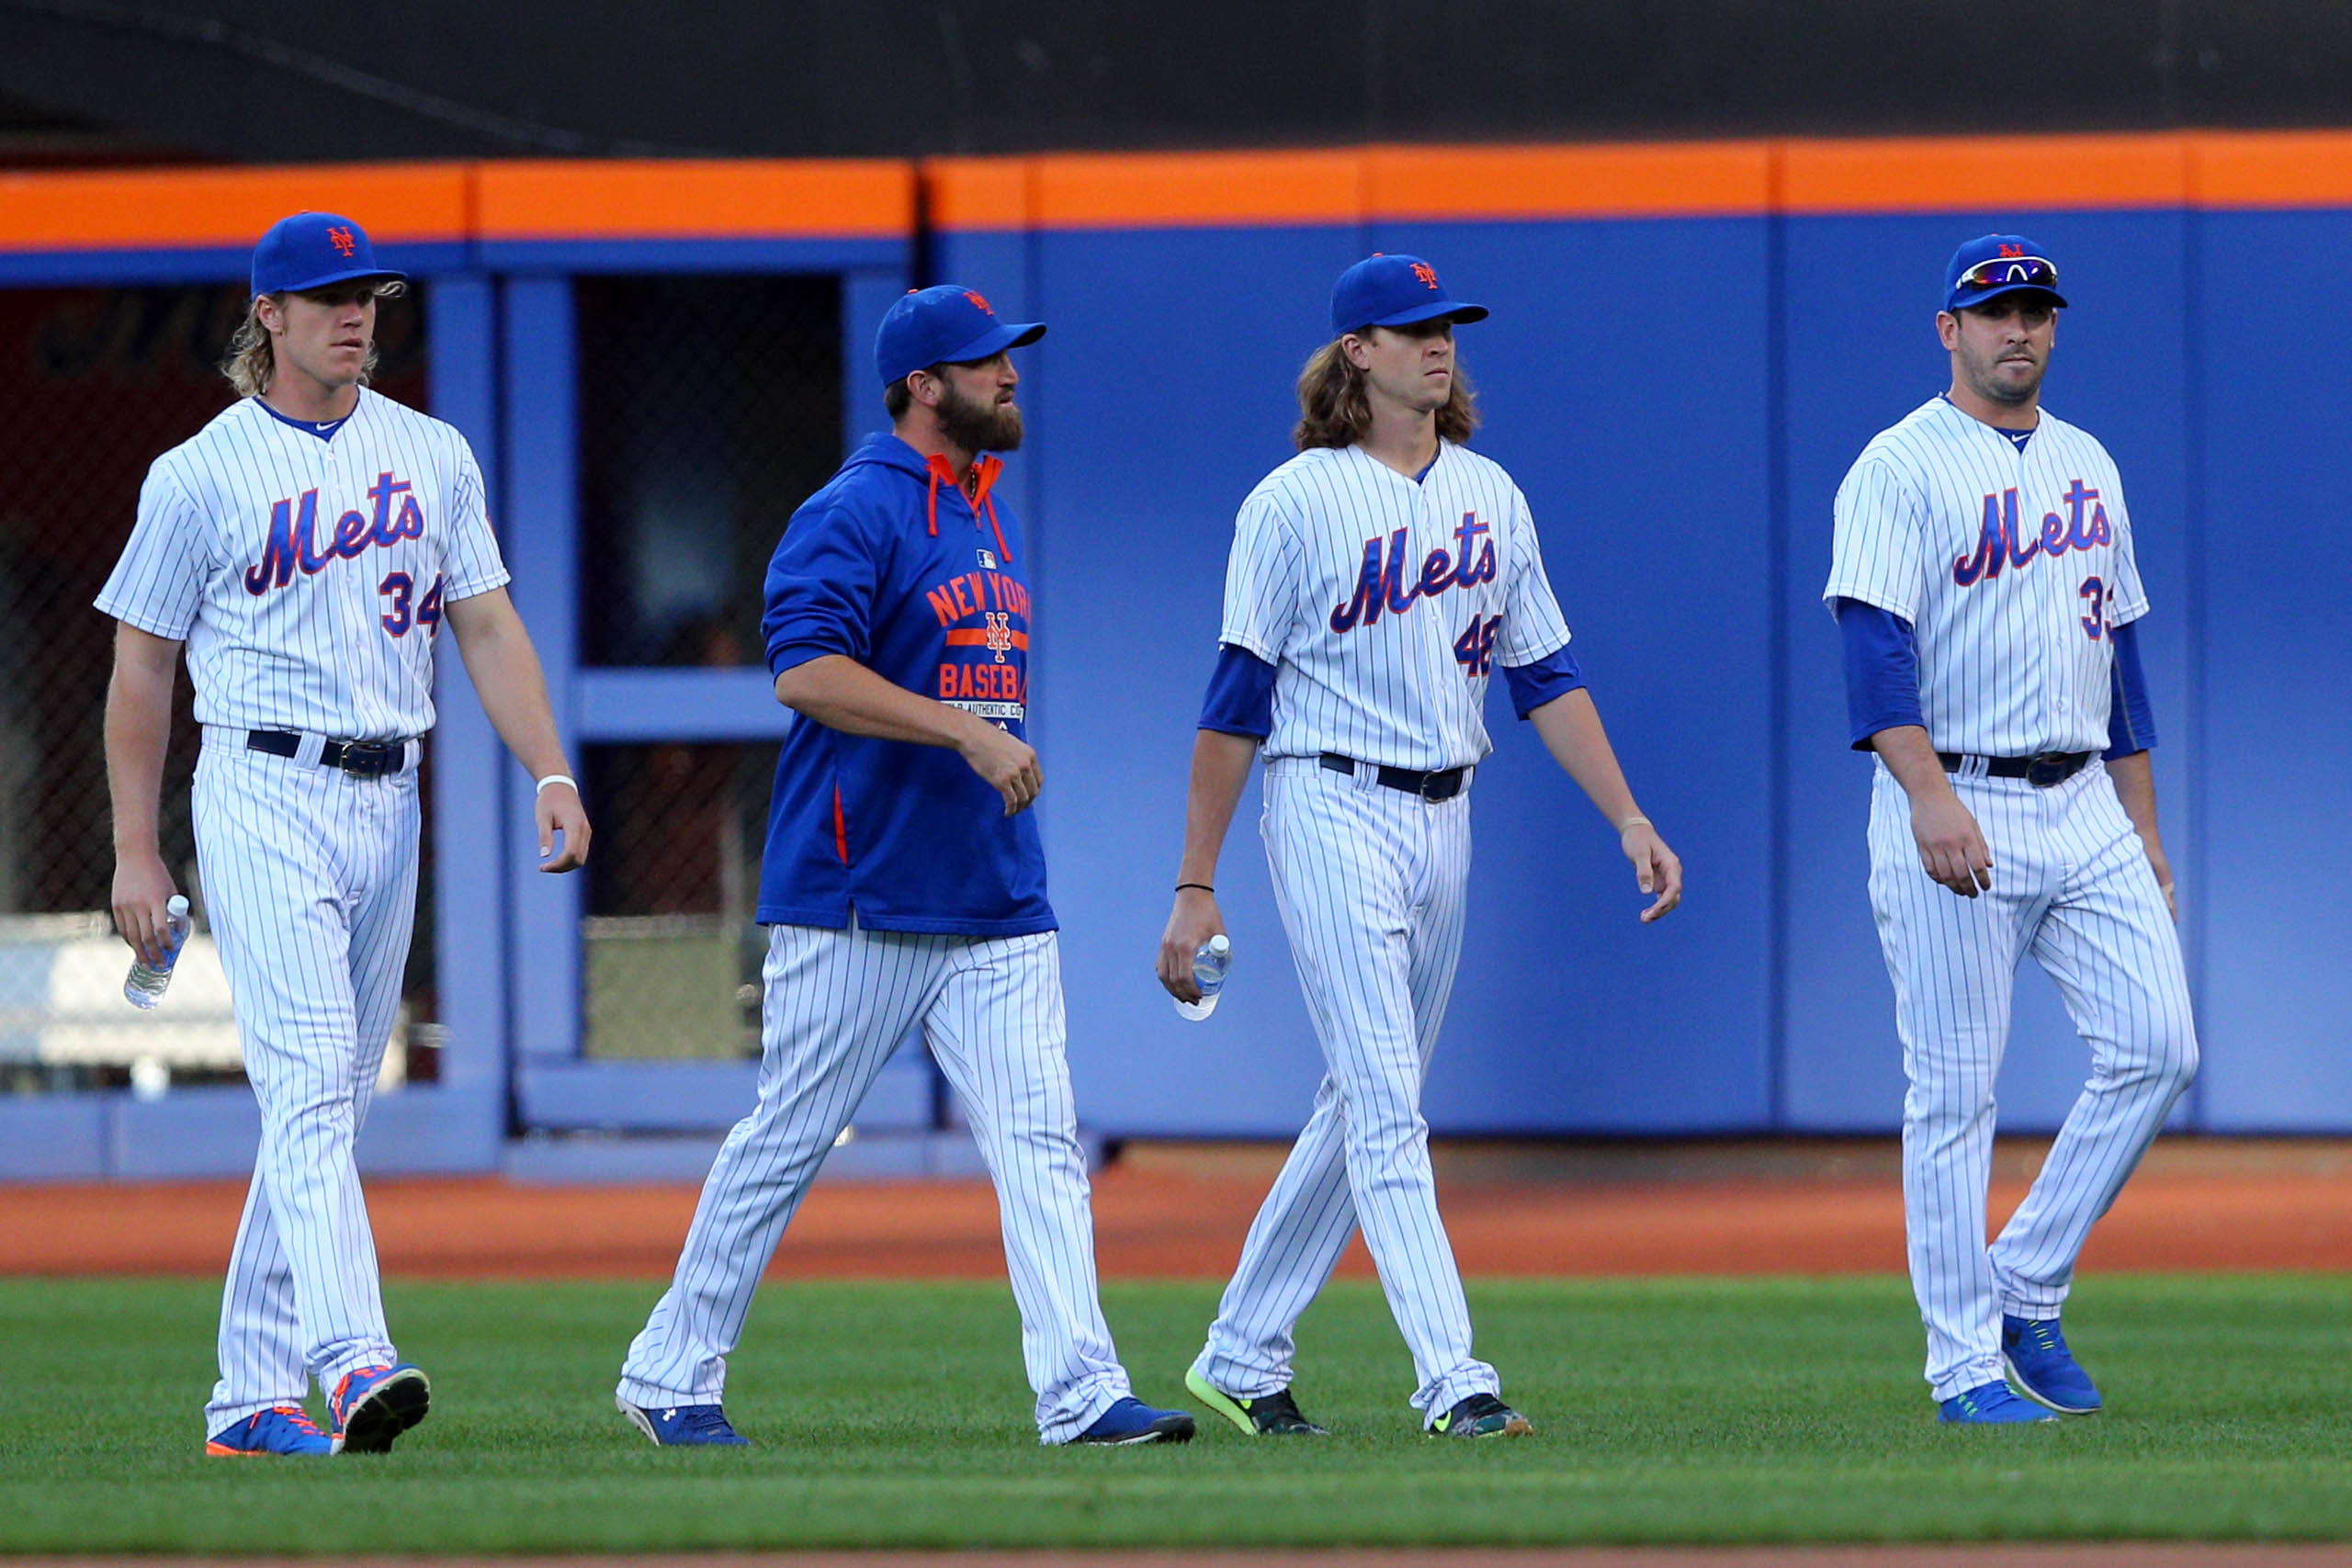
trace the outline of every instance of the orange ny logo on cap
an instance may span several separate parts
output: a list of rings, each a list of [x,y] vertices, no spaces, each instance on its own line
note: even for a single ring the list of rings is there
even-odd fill
[[[1415,263],[1410,269],[1413,276],[1429,288],[1434,291],[1439,286],[1437,276],[1433,268],[1425,263]]]
[[[2025,254],[2022,245],[2004,243],[1998,247],[1998,254],[2003,257],[2021,256]]]
[[[343,226],[330,227],[327,235],[328,240],[343,257],[349,258],[355,254],[356,240],[351,229]]]
[[[987,313],[993,314],[992,309],[985,298],[976,291],[967,290],[964,297],[976,307]]]

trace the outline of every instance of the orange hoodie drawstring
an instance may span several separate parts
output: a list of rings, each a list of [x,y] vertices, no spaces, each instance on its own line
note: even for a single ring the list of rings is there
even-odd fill
[[[974,471],[976,481],[974,493],[966,498],[977,529],[984,511],[999,545],[1003,560],[1013,558],[989,493],[1002,466],[1001,459],[984,454],[975,459]],[[951,465],[942,454],[928,454],[925,467],[930,479],[927,495],[927,517],[929,536],[937,537],[937,495],[943,482],[960,495],[964,493]]]

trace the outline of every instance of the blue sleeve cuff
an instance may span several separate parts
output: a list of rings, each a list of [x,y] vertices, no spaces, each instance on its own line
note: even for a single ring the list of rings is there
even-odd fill
[[[1849,721],[1849,742],[1855,750],[1868,750],[1871,737],[1888,728],[1908,726],[1926,728],[1918,693],[1917,646],[1912,624],[1887,610],[1857,599],[1839,597],[1833,606],[1841,631]]]
[[[2157,739],[2140,654],[2136,644],[2137,621],[2109,628],[2114,653],[2110,692],[2109,748],[2102,756],[2111,761],[2154,747]]]
[[[1278,669],[1248,649],[1232,644],[1221,644],[1219,660],[1208,687],[1197,728],[1263,740],[1271,734],[1272,696]]]
[[[1528,719],[1533,710],[1573,690],[1585,687],[1586,682],[1567,645],[1564,645],[1541,660],[1523,666],[1502,666],[1516,714],[1521,720]]]

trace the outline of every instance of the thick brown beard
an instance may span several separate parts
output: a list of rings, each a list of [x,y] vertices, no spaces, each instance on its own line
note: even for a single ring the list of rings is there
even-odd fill
[[[1009,453],[1019,449],[1023,434],[1023,420],[1017,405],[1011,402],[984,402],[964,397],[952,385],[943,384],[943,394],[934,412],[942,436],[950,444],[970,452]]]

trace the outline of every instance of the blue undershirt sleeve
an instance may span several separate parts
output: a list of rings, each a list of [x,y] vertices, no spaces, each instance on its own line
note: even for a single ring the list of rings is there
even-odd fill
[[[1502,666],[1517,717],[1525,721],[1534,709],[1573,690],[1585,687],[1587,683],[1567,644],[1534,662],[1521,666]]]
[[[1869,750],[1871,737],[1884,729],[1905,726],[1925,727],[1918,692],[1917,658],[1914,628],[1909,622],[1885,609],[1857,599],[1840,596],[1833,604],[1843,639],[1850,745],[1856,750]]]
[[[1197,728],[1263,740],[1271,734],[1272,695],[1278,669],[1245,648],[1227,643],[1220,645],[1220,656],[1205,695]]]
[[[2114,650],[2110,697],[2109,748],[2102,756],[2111,761],[2154,747],[2157,739],[2136,638],[2137,621],[2109,628]]]

